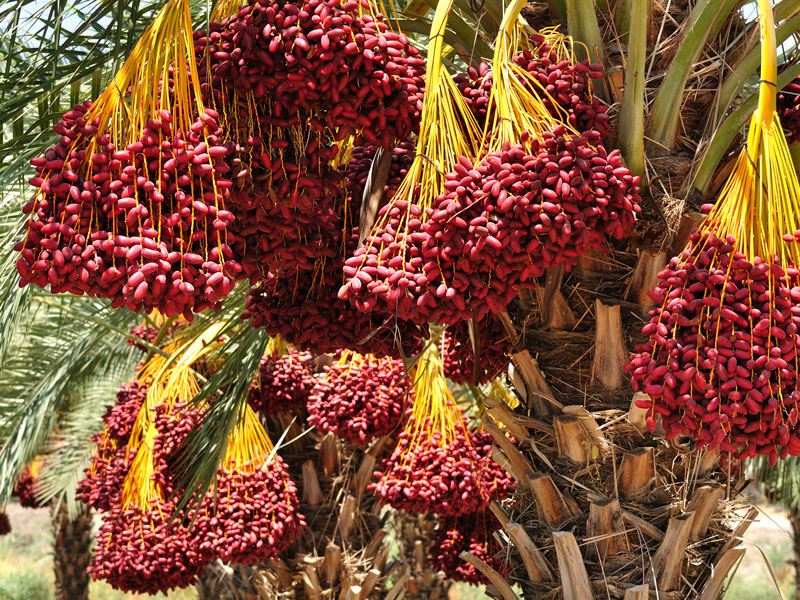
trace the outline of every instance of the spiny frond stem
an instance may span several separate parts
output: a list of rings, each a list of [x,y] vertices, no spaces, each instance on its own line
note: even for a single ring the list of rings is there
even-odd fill
[[[709,193],[709,187],[716,171],[726,152],[735,138],[741,131],[753,113],[758,103],[758,94],[753,94],[726,118],[716,130],[708,145],[706,146],[694,175],[689,182],[689,188],[705,196]],[[800,75],[800,62],[787,67],[779,74],[776,87],[780,90]]]
[[[645,107],[645,75],[647,44],[647,24],[650,2],[646,0],[628,0],[630,30],[629,28],[627,64],[625,75],[625,93],[620,110],[620,123],[624,123],[625,127],[619,127],[618,142],[624,155],[626,163],[633,173],[644,177],[645,173],[644,113]]]
[[[715,106],[717,114],[724,114],[736,96],[740,93],[757,69],[761,58],[761,45],[757,45],[739,59],[723,82],[716,96]],[[782,44],[800,28],[800,12],[794,15],[776,28],[776,44]],[[800,8],[800,0],[784,0],[777,6],[782,6],[786,4],[793,4],[796,8]]]
[[[661,83],[652,107],[647,135],[653,140],[654,145],[669,149],[674,148],[683,102],[675,100],[683,97],[687,81],[697,58],[708,40],[715,38],[730,14],[738,4],[738,0],[704,0],[696,4],[687,20],[683,24],[683,37],[671,64]]]

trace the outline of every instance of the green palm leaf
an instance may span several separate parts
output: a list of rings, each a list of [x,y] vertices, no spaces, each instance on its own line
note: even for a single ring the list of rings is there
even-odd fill
[[[26,321],[20,325],[14,337],[15,349],[7,354],[0,367],[0,493],[0,502],[9,497],[16,475],[37,454],[41,452],[52,431],[62,422],[69,422],[71,413],[80,403],[73,400],[81,394],[93,395],[87,391],[93,387],[115,390],[121,372],[127,365],[129,378],[136,360],[136,350],[127,345],[126,338],[113,332],[129,329],[138,319],[131,311],[111,309],[107,302],[66,297],[43,299],[31,305]],[[86,327],[91,316],[99,325]],[[111,394],[106,401],[114,401]]]

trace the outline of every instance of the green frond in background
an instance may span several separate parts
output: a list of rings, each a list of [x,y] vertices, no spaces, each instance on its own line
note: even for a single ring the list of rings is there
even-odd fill
[[[0,40],[0,122],[4,133],[0,141],[0,194],[10,185],[20,181],[28,172],[27,160],[53,141],[54,135],[50,129],[61,113],[74,103],[96,96],[103,84],[109,80],[120,60],[127,55],[162,3],[158,0],[111,1],[81,0],[16,0],[0,3],[0,24],[7,24]]]
[[[107,407],[115,401],[117,392],[122,385],[130,380],[134,362],[140,351],[134,350],[129,357],[123,354],[103,370],[102,379],[81,382],[69,390],[70,398],[59,419],[56,428],[44,445],[42,452],[46,460],[37,482],[39,497],[43,503],[63,496],[67,503],[70,514],[76,514],[75,490],[95,450],[92,435],[101,431],[103,427],[102,418]]]
[[[11,194],[0,200],[0,365],[4,360],[9,346],[14,338],[14,334],[19,324],[28,313],[28,306],[33,293],[32,288],[28,287],[22,288],[18,287],[18,275],[15,268],[16,254],[12,248],[15,241],[21,237],[24,218],[19,207],[19,194]]]
[[[748,475],[759,483],[770,501],[781,505],[789,511],[796,513],[800,512],[800,457],[789,457],[780,461],[774,466],[770,466],[769,462],[765,456],[748,462]]]
[[[73,413],[78,407],[81,412],[91,405],[102,414],[103,405],[113,402],[119,381],[130,377],[139,354],[138,350],[128,345],[125,337],[114,332],[128,330],[139,318],[129,311],[113,310],[107,303],[80,298],[51,297],[36,302],[29,308],[29,318],[22,322],[14,335],[13,349],[7,353],[0,368],[0,503],[9,497],[17,475],[32,458],[43,450],[53,431],[57,429],[66,436],[70,433],[88,437],[93,432],[88,425],[81,435],[77,426],[79,416]],[[58,467],[51,480],[50,495],[57,493],[51,482],[74,478],[63,471],[70,463],[78,473],[83,462],[74,460]],[[75,399],[83,396],[88,397],[87,406]]]
[[[178,463],[178,471],[181,475],[180,485],[185,491],[179,502],[180,506],[188,506],[201,501],[206,492],[210,489],[216,477],[218,467],[225,455],[229,435],[243,415],[251,385],[258,371],[261,359],[266,350],[269,337],[263,329],[254,329],[240,319],[238,323],[226,328],[228,341],[209,357],[210,362],[221,361],[220,366],[205,384],[201,393],[195,398],[195,402],[210,402],[209,407],[200,426],[191,432],[183,444]]]

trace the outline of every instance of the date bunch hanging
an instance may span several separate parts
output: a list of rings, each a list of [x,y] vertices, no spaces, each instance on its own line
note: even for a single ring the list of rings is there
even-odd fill
[[[189,530],[189,516],[172,519],[177,510],[176,503],[169,498],[174,491],[164,459],[165,455],[158,440],[159,436],[154,417],[142,435],[123,484],[120,497],[102,515],[102,523],[98,532],[96,549],[89,570],[92,578],[105,580],[114,588],[131,592],[152,594],[190,586],[206,565]]]
[[[486,111],[485,144],[477,161],[463,155],[445,179],[443,191],[430,208],[430,214],[423,227],[422,261],[426,282],[417,301],[417,312],[430,322],[451,323],[503,312],[521,289],[532,287],[547,268],[563,265],[568,269],[576,263],[580,255],[592,249],[604,247],[607,238],[621,238],[639,211],[638,179],[624,165],[619,151],[607,151],[602,144],[602,134],[594,129],[578,133],[568,122],[568,112],[558,108],[539,78],[513,59],[519,47],[530,42],[516,20],[525,2],[514,2],[506,13],[495,46],[491,87]]]
[[[207,31],[197,31],[194,36],[195,48],[205,96],[220,113],[220,123],[225,135],[225,144],[231,151],[230,159],[232,186],[230,206],[237,218],[232,228],[234,254],[241,263],[245,275],[255,284],[272,270],[290,274],[295,270],[311,268],[318,250],[325,246],[323,237],[335,229],[336,224],[331,222],[333,206],[339,195],[341,176],[333,162],[339,150],[331,131],[313,131],[310,115],[297,107],[287,110],[272,93],[255,94],[242,72],[258,67],[259,62],[241,45],[255,43],[249,36],[260,38],[251,22],[263,7],[257,3],[232,3],[228,8],[233,14],[211,22]]]
[[[441,518],[428,551],[433,565],[437,570],[441,571],[450,579],[475,585],[491,583],[472,564],[463,560],[461,554],[466,552],[485,562],[502,575],[507,575],[511,567],[502,559],[503,548],[493,535],[501,526],[494,514],[488,511]]]
[[[475,157],[480,137],[478,125],[458,90],[442,59],[444,31],[452,2],[438,2],[433,19],[427,58],[426,79],[420,126],[414,158],[397,190],[378,213],[375,223],[361,245],[346,262],[347,280],[339,291],[339,297],[351,301],[360,310],[366,312],[375,311],[393,314],[402,319],[421,323],[418,300],[425,288],[424,260],[420,252],[425,235],[420,229],[434,200],[443,189],[445,173],[450,172],[460,156]]]
[[[396,509],[412,512],[432,512],[445,517],[479,511],[488,506],[491,500],[504,498],[512,490],[512,483],[508,475],[492,458],[490,436],[484,432],[471,432],[448,386],[439,349],[438,330],[419,356],[410,377],[413,383],[413,399],[411,414],[399,435],[397,444],[391,455],[382,461],[371,488],[380,502]]]
[[[271,336],[279,336],[297,348],[319,354],[334,352],[341,348],[351,349],[359,353],[399,357],[401,347],[404,353],[412,353],[420,346],[418,329],[413,323],[378,311],[366,315],[347,301],[336,296],[344,280],[343,267],[345,255],[357,245],[358,231],[348,213],[348,204],[342,204],[341,228],[327,255],[316,258],[313,270],[300,272],[292,276],[273,274],[251,290],[244,315],[254,327],[264,327]]]
[[[113,503],[118,503],[122,485],[129,471],[131,458],[128,454],[127,446],[136,421],[144,403],[147,392],[146,386],[137,381],[122,385],[117,394],[115,403],[108,408],[103,418],[104,429],[91,438],[96,447],[90,463],[77,487],[78,497],[89,507],[99,511],[109,510]]]
[[[377,438],[391,434],[398,428],[405,413],[411,402],[411,381],[401,360],[371,355],[360,355],[348,350],[343,350],[339,359],[327,367],[321,377],[317,378],[308,399],[308,423],[323,432],[329,432],[355,446],[364,447]]]
[[[216,495],[211,491],[199,511],[192,531],[198,541],[198,550],[209,560],[220,559],[228,563],[245,564],[257,564],[276,557],[297,540],[305,524],[305,519],[300,510],[296,485],[289,475],[287,465],[276,453],[266,431],[253,410],[246,406],[228,440],[227,452],[216,478]]]
[[[191,585],[209,562],[220,559],[230,562],[252,564],[273,558],[295,540],[304,524],[295,486],[252,408],[245,407],[227,442],[227,451],[218,473],[214,488],[188,511],[179,511],[176,499],[182,494],[179,471],[183,466],[183,444],[190,432],[201,424],[209,406],[191,401],[201,392],[197,374],[212,375],[214,366],[214,348],[221,348],[223,324],[212,323],[195,336],[180,329],[160,353],[154,353],[137,373],[137,383],[123,388],[116,404],[107,412],[101,443],[113,438],[126,461],[103,505],[98,505],[102,518],[97,547],[90,570],[93,578],[105,580],[115,588],[138,593],[154,593]],[[89,469],[86,479],[99,480],[97,469]]]
[[[477,385],[489,382],[506,370],[510,362],[511,339],[499,319],[490,315],[473,325],[468,321],[460,321],[446,328],[439,344],[446,377],[457,384],[469,383]]]
[[[42,467],[42,462],[41,458],[36,458],[29,463],[22,471],[19,475],[12,491],[12,496],[18,499],[20,506],[27,508],[39,508],[43,506],[38,498],[37,487],[38,477]]]
[[[179,338],[166,345],[164,354],[155,354],[138,370],[137,380],[143,384],[144,394],[122,451],[126,467],[120,482],[114,482],[105,499],[105,505],[95,505],[102,511],[102,522],[98,534],[98,541],[89,571],[93,578],[104,580],[117,589],[140,593],[156,593],[191,585],[205,565],[190,533],[185,517],[172,519],[177,507],[172,497],[176,490],[168,467],[176,439],[187,428],[179,426],[184,405],[200,391],[199,384],[189,366],[208,352],[216,336],[195,344],[178,359],[166,358],[184,349],[184,341]],[[113,478],[114,472],[92,472],[91,466],[82,488],[92,487],[91,480],[103,482]],[[112,409],[111,413],[122,413],[126,405],[134,408],[132,402],[120,404]],[[98,455],[102,457],[102,448],[98,447]]]
[[[148,311],[156,308],[166,315],[183,315],[189,320],[193,312],[212,307],[229,294],[242,269],[232,255],[227,231],[235,216],[225,207],[232,183],[227,177],[229,149],[223,145],[218,112],[204,105],[194,51],[189,0],[170,0],[155,18],[107,89],[93,103],[85,102],[66,112],[54,129],[59,136],[57,144],[32,162],[38,174],[30,181],[37,191],[23,209],[29,214],[24,239],[15,246],[20,253],[17,265],[22,285],[49,286],[53,293],[65,292],[111,298],[113,305]]]
[[[668,437],[688,435],[701,447],[716,449],[737,459],[767,455],[773,464],[780,457],[800,454],[798,356],[800,317],[800,187],[776,108],[776,67],[774,22],[770,2],[760,1],[762,64],[759,105],[751,120],[747,143],[717,201],[679,256],[673,258],[659,276],[658,286],[651,294],[657,303],[643,332],[648,340],[635,350],[629,365],[634,389],[647,395],[638,402],[647,412],[648,425],[653,428],[660,417]]]
[[[138,371],[136,379],[142,385],[135,390],[139,399],[144,388],[144,398],[135,402],[131,398],[123,399],[108,414],[119,415],[104,432],[115,431],[119,436],[131,421],[125,407],[132,411],[140,403],[123,449],[127,469],[107,495],[105,506],[99,505],[102,517],[96,548],[89,571],[93,578],[104,580],[117,589],[140,593],[156,593],[192,585],[208,561],[199,548],[194,534],[190,528],[193,512],[179,513],[175,499],[179,492],[172,467],[177,449],[184,438],[201,417],[203,407],[192,405],[191,401],[200,391],[196,368],[200,369],[211,352],[219,343],[221,324],[215,322],[194,339],[179,334],[165,346],[162,353],[154,353]],[[99,478],[90,469],[86,478]],[[106,482],[114,474],[100,475]],[[114,427],[115,422],[126,426]]]
[[[339,141],[354,135],[357,141],[380,144],[389,149],[396,140],[405,140],[416,128],[420,106],[424,62],[405,35],[390,30],[383,15],[358,0],[311,0],[281,3],[264,0],[255,0],[247,3],[224,22],[215,57],[219,61],[218,74],[234,81],[238,91],[244,94],[251,92],[256,102],[268,96],[277,114],[286,115],[301,113],[311,116],[315,129],[334,132]]]
[[[601,144],[603,134],[593,129],[580,133],[569,124],[569,110],[561,107],[538,77],[514,59],[519,49],[531,43],[516,21],[523,4],[521,0],[507,10],[496,42],[483,135],[476,133],[477,121],[460,92],[456,98],[439,92],[454,84],[445,70],[437,86],[434,38],[429,53],[428,79],[417,152],[439,168],[436,178],[416,177],[413,163],[399,190],[379,214],[374,230],[344,267],[348,279],[339,296],[351,300],[360,310],[384,310],[420,324],[431,322],[449,324],[502,312],[523,287],[532,287],[548,267],[574,265],[582,253],[605,246],[606,237],[621,238],[639,211],[638,180],[623,164],[619,151],[608,152]],[[553,59],[571,54],[571,41],[551,31],[552,48],[536,37],[540,49]],[[447,123],[446,115],[459,115],[452,132],[438,124],[437,131],[447,133],[442,143],[426,137],[426,115],[437,115],[436,123]],[[530,63],[526,54],[519,61]],[[447,158],[439,161],[436,151]]]
[[[235,135],[235,154],[247,176],[239,178],[232,194],[236,215],[244,215],[234,227],[238,233],[234,249],[254,287],[245,315],[255,327],[265,327],[272,336],[280,335],[299,349],[322,353],[342,347],[383,354],[395,351],[396,327],[384,315],[365,316],[335,297],[341,282],[342,261],[354,232],[352,198],[344,186],[349,145],[372,139],[368,129],[385,117],[364,117],[377,109],[391,121],[402,112],[395,125],[404,130],[382,129],[380,144],[390,149],[397,139],[405,139],[416,125],[418,109],[414,88],[421,86],[421,60],[405,38],[387,30],[382,17],[369,16],[358,3],[331,2],[275,5],[251,2],[207,36],[214,49],[206,52],[212,65],[213,82],[233,81],[217,102],[236,107],[238,123],[246,128]],[[259,73],[271,81],[299,77],[314,67],[333,75],[314,90],[305,92],[295,83],[286,83],[281,94],[257,77],[251,83],[251,73]],[[359,99],[346,100],[353,90],[349,82],[358,81]],[[336,78],[343,87],[338,90],[325,88]],[[287,187],[282,186],[286,175],[298,177]],[[368,84],[379,76],[381,91]],[[416,82],[412,85],[400,71],[407,71]],[[241,46],[252,37],[253,48]],[[354,110],[359,123],[350,122]],[[311,44],[303,52],[303,39]],[[340,108],[349,101],[351,108]]]
[[[249,393],[248,402],[252,409],[268,416],[277,413],[295,412],[303,408],[314,384],[312,362],[313,358],[310,353],[297,350],[289,346],[279,335],[269,340],[266,355],[262,358],[258,376]]]
[[[608,108],[593,94],[594,82],[602,81],[604,75],[602,65],[591,63],[587,60],[577,61],[574,50],[574,42],[571,37],[560,33],[557,27],[543,29],[529,37],[528,47],[514,55],[513,62],[530,76],[520,77],[520,81],[541,97],[543,104],[554,117],[566,117],[564,121],[579,133],[596,131],[604,142],[610,138]],[[459,88],[480,124],[485,125],[488,113],[493,79],[491,67],[484,62],[477,67],[469,67],[466,74],[457,78]]]
[[[235,233],[234,252],[253,284],[275,275],[289,277],[299,271],[313,270],[316,259],[335,246],[337,199],[343,195],[340,153],[354,143],[374,143],[390,148],[399,140],[406,140],[419,123],[423,60],[404,35],[389,30],[384,18],[373,6],[353,0],[321,0],[279,3],[260,1],[226,3],[213,13],[220,21],[211,24],[208,33],[199,32],[195,41],[211,94],[224,119],[223,126],[229,137],[235,182],[231,205],[238,219],[233,228]]]

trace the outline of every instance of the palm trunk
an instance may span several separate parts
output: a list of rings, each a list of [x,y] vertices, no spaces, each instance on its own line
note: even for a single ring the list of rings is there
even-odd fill
[[[276,600],[282,597],[278,593],[254,567],[238,565],[233,567],[224,564],[220,561],[215,561],[207,566],[197,584],[198,600]]]
[[[702,452],[687,440],[664,441],[663,431],[648,432],[642,410],[636,407],[623,366],[640,338],[656,273],[686,244],[692,220],[691,206],[668,195],[687,186],[688,161],[709,117],[713,94],[696,94],[674,98],[675,106],[683,106],[677,147],[663,156],[647,157],[652,186],[644,192],[643,215],[629,240],[611,245],[608,258],[587,256],[555,286],[546,285],[539,297],[539,323],[522,305],[512,321],[526,326],[518,334],[512,381],[527,407],[513,411],[501,405],[487,405],[489,430],[496,439],[495,457],[518,481],[515,504],[493,508],[503,525],[523,597],[538,600],[644,599],[656,596],[662,600],[715,600],[720,597],[724,581],[742,555],[741,537],[757,513],[753,507],[732,504],[744,483],[736,467],[712,453]],[[690,2],[652,3],[646,39],[628,34],[647,46],[647,69],[666,69],[675,50],[675,33],[689,13]],[[567,310],[580,318],[554,325],[551,314]],[[615,32],[607,30],[607,54],[614,63]],[[800,514],[793,521],[800,570]],[[611,68],[608,76],[632,67],[630,59]],[[513,597],[510,589],[492,591],[493,597]],[[620,85],[615,97],[635,92]],[[744,26],[731,16],[731,32]],[[630,3],[610,3],[626,12]],[[511,432],[517,442],[511,443],[505,432]],[[651,88],[645,97],[651,101],[655,89]],[[618,128],[632,126],[624,119]],[[505,425],[505,429],[491,425],[492,421]],[[655,77],[646,83],[660,85]]]
[[[90,511],[81,504],[77,514],[72,518],[69,514],[65,501],[52,509],[52,518],[54,537],[54,548],[55,596],[56,600],[88,600],[89,577],[87,571],[91,556],[92,520]]]
[[[795,571],[795,599],[800,600],[800,511],[797,507],[793,507],[789,511],[788,517],[792,528],[792,537],[794,554],[793,563]]]
[[[726,575],[742,551],[736,544],[753,515],[726,514],[726,485],[731,473],[718,463],[718,456],[700,452],[690,446],[664,442],[658,432],[649,433],[633,402],[623,371],[630,337],[624,324],[639,322],[629,314],[637,307],[623,302],[623,288],[613,289],[609,283],[629,280],[636,263],[633,255],[615,251],[614,263],[628,262],[626,275],[577,269],[564,283],[573,289],[563,297],[579,298],[578,290],[603,289],[607,295],[618,298],[615,307],[598,300],[594,303],[594,327],[570,332],[526,329],[529,347],[514,356],[517,375],[513,379],[521,396],[528,399],[528,415],[519,415],[500,405],[488,404],[488,431],[497,439],[496,457],[518,481],[517,502],[502,512],[500,519],[510,540],[511,550],[528,575],[520,583],[525,598],[541,600],[586,600],[605,598],[644,598],[657,591],[660,598],[716,600]],[[491,425],[492,420],[503,424],[522,443],[512,444],[503,429]],[[538,410],[532,400],[536,396],[553,407],[547,411]],[[732,497],[738,492],[735,480],[730,487]]]

